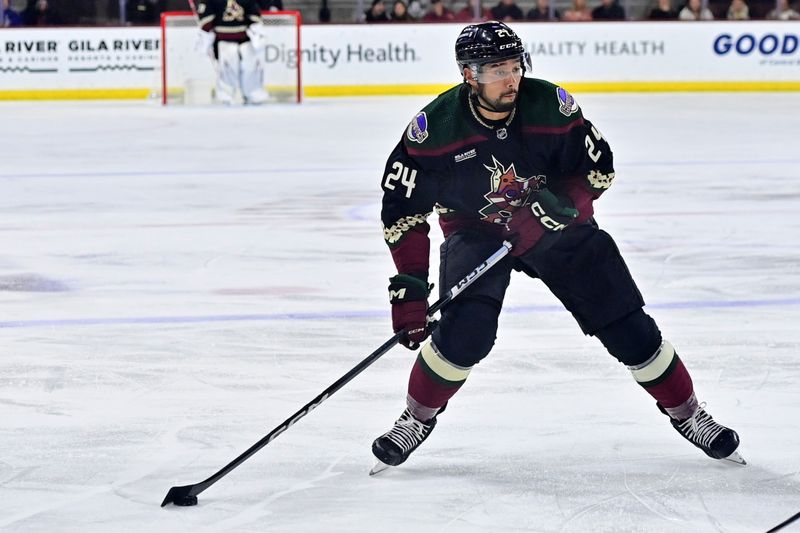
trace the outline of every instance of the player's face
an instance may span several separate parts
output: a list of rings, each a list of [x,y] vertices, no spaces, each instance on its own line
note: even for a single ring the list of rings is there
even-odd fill
[[[501,62],[482,65],[479,70],[477,78],[474,85],[479,97],[499,112],[511,111],[516,104],[519,86],[523,71],[519,58]]]

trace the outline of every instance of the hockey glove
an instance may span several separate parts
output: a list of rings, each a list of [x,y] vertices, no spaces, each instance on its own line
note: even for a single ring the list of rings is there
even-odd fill
[[[195,50],[202,55],[206,55],[212,58],[215,56],[213,50],[216,34],[212,31],[207,32],[200,30],[198,33],[195,45]]]
[[[578,217],[579,213],[571,204],[570,200],[565,197],[558,197],[546,189],[541,189],[534,195],[532,204],[514,213],[511,221],[507,224],[506,237],[510,239],[514,246],[511,251],[511,255],[520,257],[538,245],[544,245],[546,241],[555,242],[548,235],[556,236],[556,232],[563,230],[566,226]]]
[[[267,45],[267,40],[264,33],[265,29],[264,24],[260,23],[253,23],[246,30],[246,34],[250,41],[256,53],[263,53]]]
[[[415,276],[400,274],[390,278],[389,291],[392,308],[392,317],[393,331],[397,333],[404,330],[405,334],[399,342],[409,349],[416,350],[421,342],[429,335],[428,327],[428,305],[427,298],[434,285],[428,285],[426,281]]]

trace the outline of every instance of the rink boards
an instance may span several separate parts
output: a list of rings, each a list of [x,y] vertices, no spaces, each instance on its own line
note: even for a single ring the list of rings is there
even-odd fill
[[[519,23],[514,25],[532,56],[534,76],[556,81],[576,91],[739,91],[800,90],[800,34],[794,25],[778,22],[729,23],[721,22],[673,23],[628,22],[620,23]],[[116,98],[141,99],[158,96],[161,71],[161,40],[158,28],[25,28],[4,30],[0,36],[0,99],[85,99]],[[301,64],[305,97],[334,96],[436,94],[460,80],[451,49],[463,23],[444,24],[362,25],[303,25],[301,55],[286,47],[270,46],[265,51],[267,63]]]

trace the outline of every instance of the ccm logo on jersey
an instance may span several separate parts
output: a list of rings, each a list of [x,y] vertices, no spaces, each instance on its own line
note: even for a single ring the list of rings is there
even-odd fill
[[[419,112],[412,120],[407,129],[407,136],[410,141],[421,143],[425,141],[428,138],[429,134],[427,130],[427,117],[425,112]]]

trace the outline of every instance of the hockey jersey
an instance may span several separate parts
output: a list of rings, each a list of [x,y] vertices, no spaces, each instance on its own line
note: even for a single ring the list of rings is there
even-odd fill
[[[385,239],[391,250],[398,272],[427,278],[430,250],[428,217],[435,209],[445,236],[465,226],[501,235],[517,209],[527,208],[535,191],[545,187],[557,194],[569,197],[580,213],[577,224],[593,216],[593,202],[610,186],[614,176],[612,151],[600,132],[584,117],[576,101],[565,89],[543,80],[523,78],[520,83],[517,105],[509,117],[500,121],[488,121],[482,116],[469,96],[470,90],[466,84],[461,84],[440,95],[413,118],[387,161],[382,183],[383,198],[381,215]]]
[[[197,11],[202,31],[215,31],[217,40],[243,42],[249,40],[246,34],[246,30],[250,25],[261,21],[260,7],[257,0],[198,0],[197,5]]]

